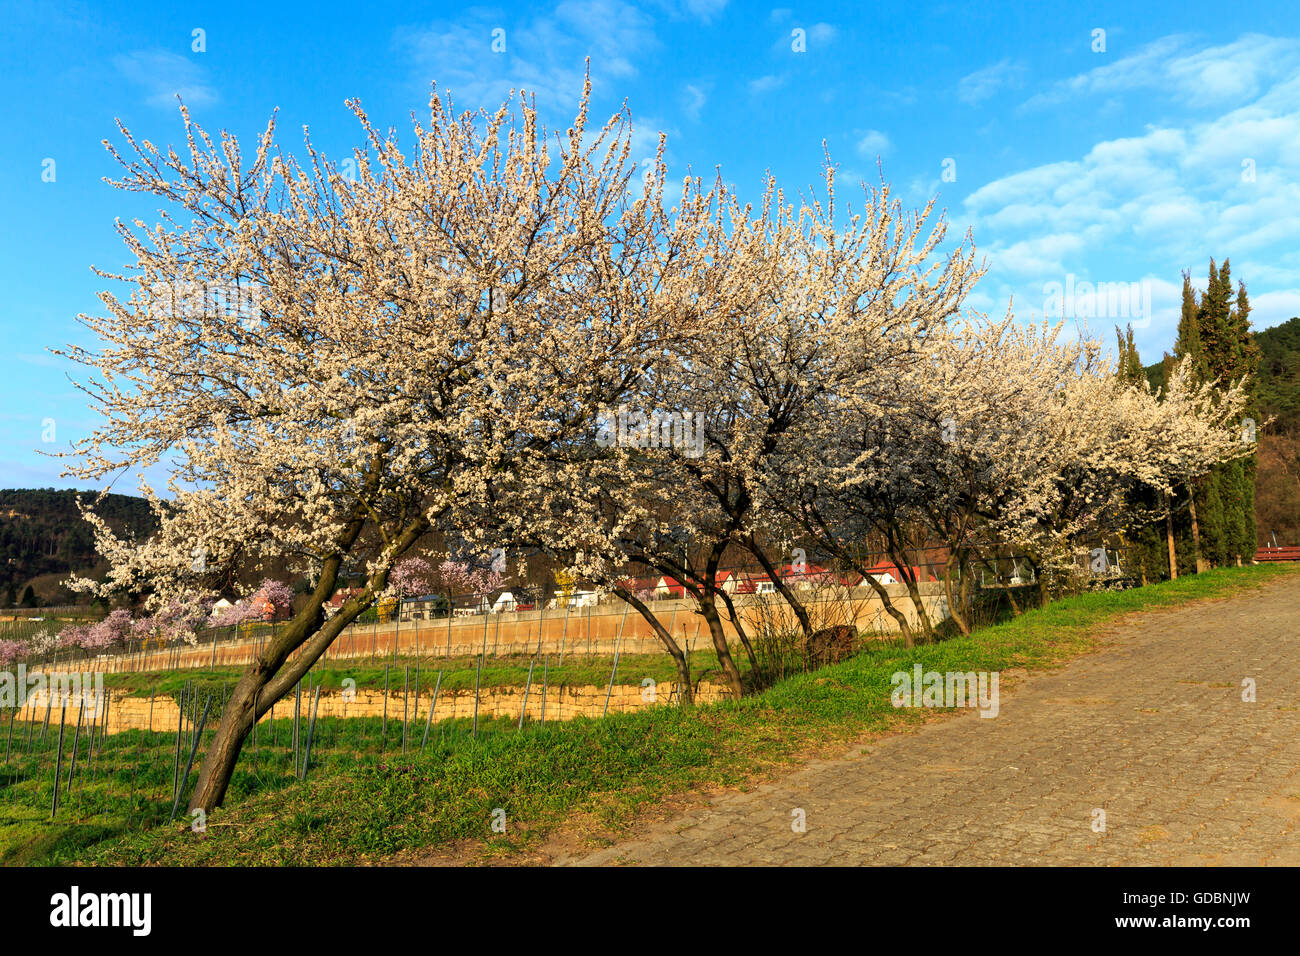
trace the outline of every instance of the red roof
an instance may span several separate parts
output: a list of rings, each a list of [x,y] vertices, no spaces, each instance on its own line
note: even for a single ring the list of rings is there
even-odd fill
[[[890,562],[883,562],[866,570],[873,576],[888,573],[897,581],[901,582],[905,580],[902,570],[898,565]],[[918,566],[909,566],[914,579],[919,582],[932,582],[937,579]]]
[[[666,575],[657,580],[655,590],[663,589],[668,591],[670,596],[678,598],[684,597],[685,593],[685,589],[683,585],[675,579]]]
[[[359,587],[338,589],[326,604],[332,608],[340,608],[344,602],[354,595],[359,593],[364,589]]]

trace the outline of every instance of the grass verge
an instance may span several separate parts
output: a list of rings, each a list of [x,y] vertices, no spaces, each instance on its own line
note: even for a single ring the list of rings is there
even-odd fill
[[[1235,595],[1300,568],[1265,565],[1217,570],[1135,590],[1081,594],[967,636],[909,650],[885,641],[838,665],[790,678],[755,696],[685,711],[667,708],[488,733],[475,740],[462,733],[420,755],[382,754],[335,769],[327,765],[305,780],[251,793],[209,816],[207,833],[196,834],[179,822],[125,835],[94,821],[57,827],[15,820],[25,839],[5,853],[6,862],[150,865],[318,865],[363,863],[458,844],[476,861],[503,860],[536,848],[547,833],[581,815],[613,833],[627,826],[641,812],[672,795],[705,788],[734,786],[817,749],[900,728],[923,719],[920,711],[895,709],[890,703],[891,675],[919,663],[927,670],[998,671],[1052,667],[1094,647],[1100,627],[1127,613]],[[505,811],[506,833],[491,830],[499,810]]]

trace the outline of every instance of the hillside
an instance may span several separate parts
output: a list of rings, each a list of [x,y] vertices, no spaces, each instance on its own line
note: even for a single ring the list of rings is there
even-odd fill
[[[90,525],[81,518],[76,505],[77,491],[48,489],[0,490],[0,602],[7,607],[22,601],[27,587],[31,585],[37,604],[74,603],[76,598],[59,585],[71,571],[90,573],[99,562]],[[125,530],[146,534],[156,527],[145,499],[110,493],[96,509],[119,534]],[[89,501],[94,493],[80,492]]]

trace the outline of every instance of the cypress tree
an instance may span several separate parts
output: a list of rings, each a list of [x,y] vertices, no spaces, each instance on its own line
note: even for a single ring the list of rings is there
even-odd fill
[[[1246,413],[1250,426],[1243,422],[1243,432],[1258,431],[1260,416],[1258,405],[1258,375],[1260,352],[1250,327],[1250,305],[1245,284],[1239,281],[1235,304],[1229,315],[1229,333],[1234,346],[1234,367],[1229,370],[1234,380],[1248,375],[1247,388],[1249,398]],[[1230,550],[1237,562],[1253,560],[1258,544],[1255,510],[1255,484],[1257,469],[1257,454],[1253,453],[1248,457],[1231,464],[1235,467],[1239,506]]]
[[[1196,374],[1204,379],[1205,365],[1200,336],[1199,299],[1190,281],[1190,272],[1185,270],[1183,274],[1182,304],[1174,352],[1175,360],[1191,356]]]
[[[1189,271],[1183,271],[1182,305],[1174,353],[1175,359],[1189,358],[1192,363],[1194,377],[1201,382],[1207,380],[1208,364],[1202,338],[1207,325],[1204,316],[1206,305],[1212,291],[1217,291],[1218,270],[1211,259],[1209,286],[1205,297],[1198,297],[1191,284]],[[1186,486],[1185,511],[1177,505],[1182,496],[1175,491],[1173,506],[1179,513],[1173,522],[1176,536],[1177,561],[1179,574],[1193,569],[1198,572],[1205,567],[1205,552],[1202,546],[1200,530],[1200,513],[1208,507],[1202,481],[1192,481]],[[1215,518],[1221,518],[1221,507],[1215,510]]]

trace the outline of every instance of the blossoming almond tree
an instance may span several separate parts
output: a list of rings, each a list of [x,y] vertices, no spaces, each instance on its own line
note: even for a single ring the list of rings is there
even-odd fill
[[[1185,360],[1174,368],[1163,391],[1154,393],[1145,381],[1131,385],[1112,372],[1108,362],[1094,362],[1089,371],[1065,382],[1058,402],[1042,404],[1046,413],[1039,427],[1051,440],[1034,440],[1042,450],[989,514],[989,531],[1030,557],[1034,566],[1056,577],[1067,577],[1076,572],[1076,543],[1085,540],[1097,542],[1152,521],[1161,515],[1159,510],[1143,511],[1136,505],[1145,490],[1167,494],[1175,484],[1195,479],[1220,463],[1248,455],[1255,449],[1238,425],[1248,401],[1243,381],[1223,387],[1196,381],[1191,362]]]
[[[104,292],[108,315],[82,318],[104,346],[65,352],[95,372],[82,386],[106,421],[76,448],[66,473],[88,479],[159,464],[172,468],[167,496],[142,487],[158,515],[159,531],[146,541],[120,540],[89,510],[99,548],[113,568],[97,590],[148,589],[153,608],[211,590],[234,572],[282,560],[315,582],[300,607],[236,684],[200,773],[190,806],[209,810],[221,803],[245,737],[255,721],[296,684],[344,628],[388,589],[393,565],[437,529],[467,537],[479,532],[502,499],[529,487],[549,454],[587,435],[598,408],[618,405],[637,376],[637,357],[678,337],[670,263],[674,240],[660,203],[665,170],[659,158],[645,188],[634,182],[626,114],[590,132],[585,95],[572,129],[549,140],[531,105],[457,116],[436,94],[409,147],[377,131],[354,103],[368,146],[354,155],[356,177],[346,177],[307,142],[305,165],[277,150],[269,123],[250,162],[230,135],[215,142],[184,114],[186,148],[164,150],[121,130],[132,151],[119,187],[153,195],[174,207],[156,227],[118,225],[135,262],[119,279],[134,287],[127,298]],[[365,582],[330,616],[325,607],[346,572]],[[253,309],[217,308],[196,287],[255,302]]]

